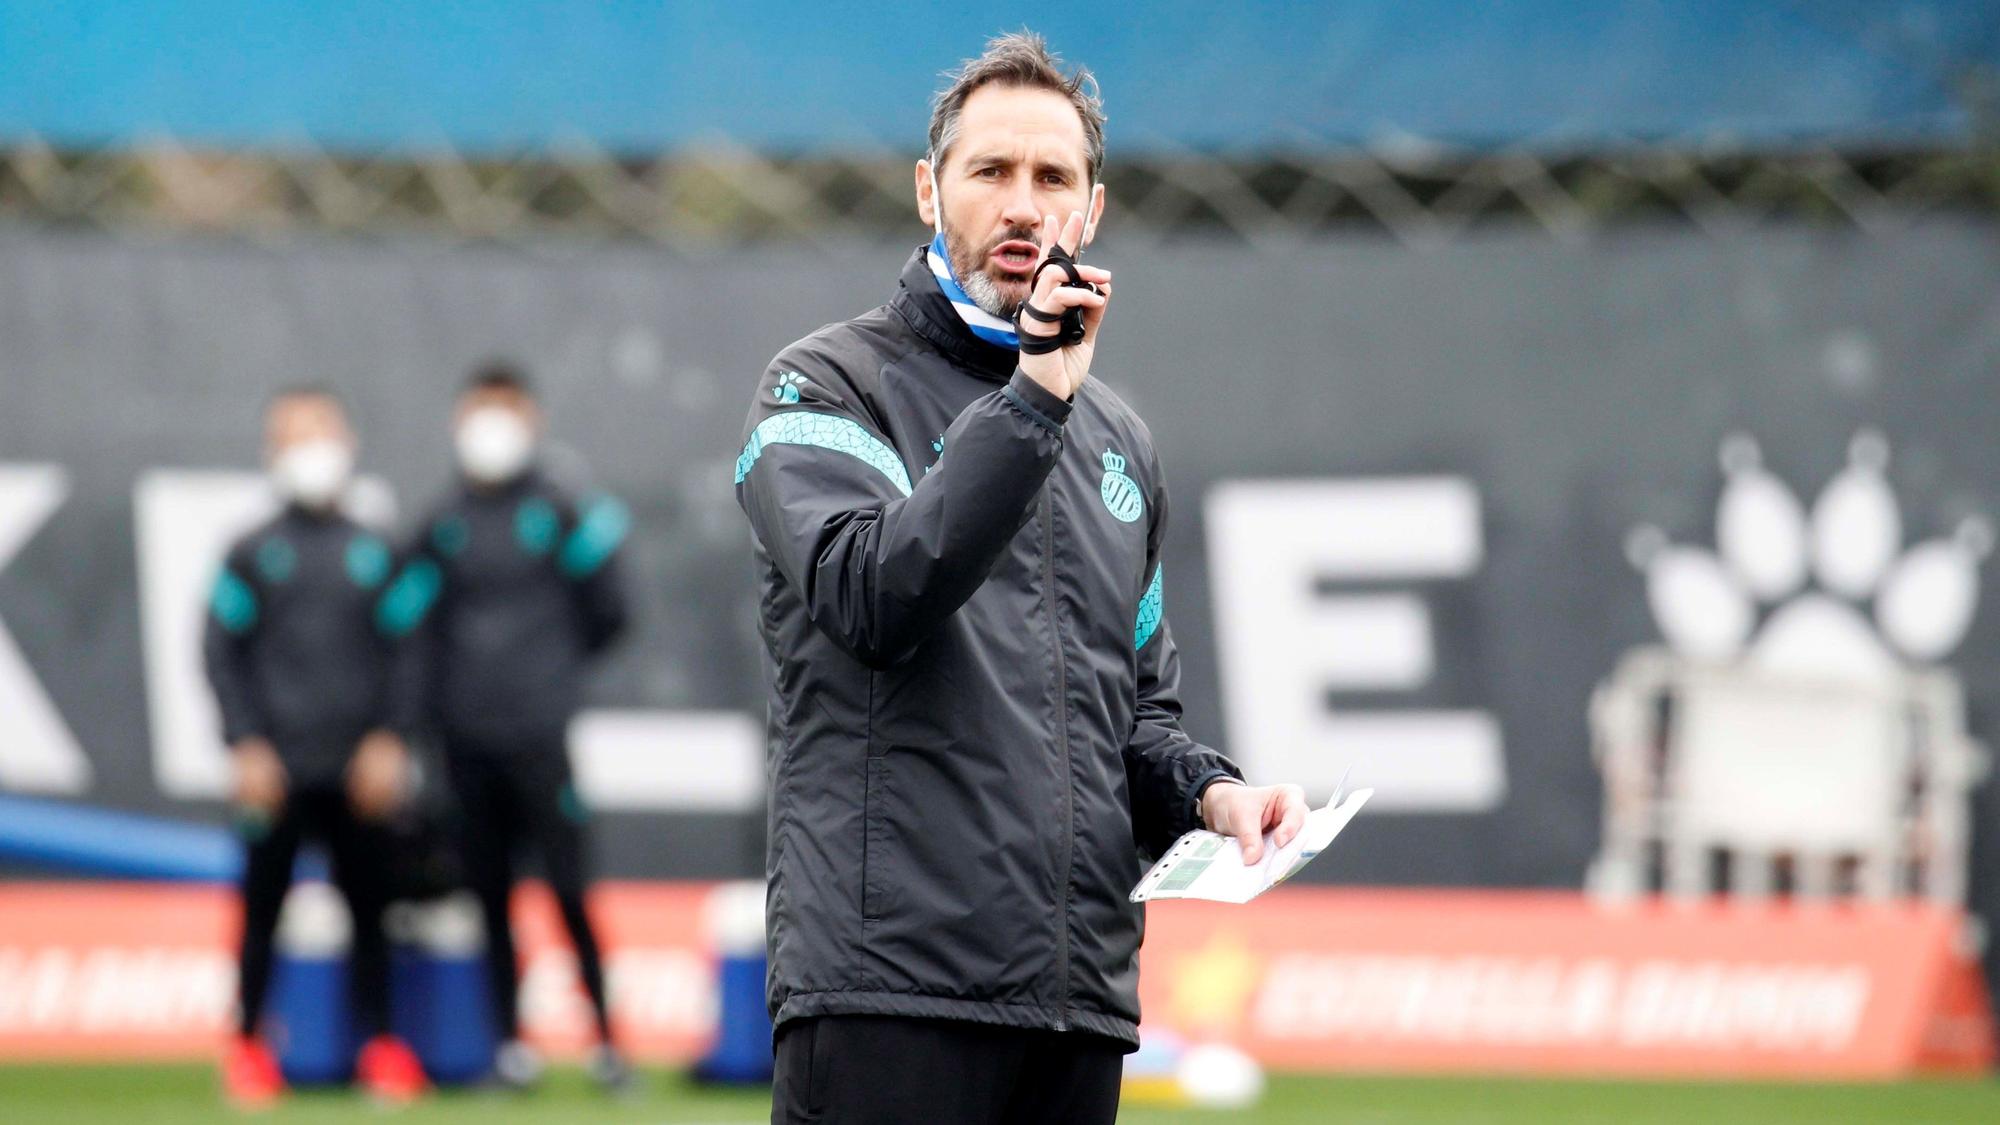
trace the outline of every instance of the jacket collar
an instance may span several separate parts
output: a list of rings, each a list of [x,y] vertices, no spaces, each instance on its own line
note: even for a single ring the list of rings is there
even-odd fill
[[[927,245],[918,247],[901,272],[898,291],[889,304],[925,341],[983,377],[1004,382],[1018,366],[1018,351],[985,342],[972,334],[937,284],[926,261]]]
[[[281,521],[297,527],[314,528],[336,526],[349,522],[346,514],[337,503],[323,508],[309,507],[295,500],[287,500],[281,511]]]
[[[538,488],[540,476],[540,465],[537,459],[508,480],[491,484],[481,484],[473,481],[461,471],[458,477],[458,486],[461,494],[470,499],[482,501],[507,502],[521,498]]]

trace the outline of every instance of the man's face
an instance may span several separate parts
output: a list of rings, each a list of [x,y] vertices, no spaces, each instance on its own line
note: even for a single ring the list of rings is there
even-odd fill
[[[267,461],[273,463],[289,449],[315,441],[332,441],[352,449],[356,442],[340,404],[330,397],[316,394],[292,394],[280,398],[271,404],[266,414],[265,445]]]
[[[927,222],[934,222],[939,201],[933,198],[929,173],[935,171],[948,253],[955,276],[978,305],[993,315],[1010,319],[1030,291],[1030,276],[1039,256],[1038,228],[1045,214],[1065,219],[1073,212],[1083,211],[1093,231],[1102,210],[1103,193],[1089,182],[1084,126],[1068,99],[1050,90],[989,84],[974,91],[961,108],[958,136],[934,171],[919,161],[917,176],[918,209]]]

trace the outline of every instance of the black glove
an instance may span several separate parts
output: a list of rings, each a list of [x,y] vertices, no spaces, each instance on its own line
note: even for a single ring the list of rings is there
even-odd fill
[[[1033,306],[1031,297],[1022,302],[1016,314],[1017,333],[1020,353],[1031,355],[1040,355],[1079,343],[1085,338],[1082,307],[1070,307],[1054,314]],[[1098,292],[1096,286],[1083,280],[1071,255],[1058,244],[1051,246],[1031,277],[1031,293],[1038,283],[1041,272],[1053,266],[1061,268],[1069,278],[1062,285]],[[1060,323],[1060,328],[1054,336],[1039,336],[1021,330],[1023,317],[1046,323]]]

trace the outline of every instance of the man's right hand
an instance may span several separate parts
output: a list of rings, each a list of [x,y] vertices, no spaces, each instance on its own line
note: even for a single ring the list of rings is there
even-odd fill
[[[1068,277],[1059,267],[1042,271],[1027,301],[1035,308],[1054,315],[1073,307],[1083,309],[1084,340],[1074,345],[1041,355],[1020,354],[1019,369],[1049,393],[1069,401],[1088,378],[1096,339],[1111,292],[1111,271],[1080,263],[1076,264],[1081,278],[1097,286],[1098,292],[1064,285]],[[1066,224],[1053,215],[1044,216],[1037,241],[1045,249],[1055,243],[1073,255],[1081,243],[1085,222],[1082,212],[1072,212]],[[1018,318],[1019,333],[1044,337],[1057,335],[1061,326],[1024,315]]]
[[[403,740],[397,735],[385,729],[372,731],[363,738],[347,769],[346,778],[350,804],[358,816],[366,820],[379,820],[387,816],[403,798],[409,770],[409,755]]]
[[[234,801],[242,808],[274,816],[284,802],[287,785],[286,771],[273,746],[266,738],[254,737],[240,740],[232,746],[235,781]]]

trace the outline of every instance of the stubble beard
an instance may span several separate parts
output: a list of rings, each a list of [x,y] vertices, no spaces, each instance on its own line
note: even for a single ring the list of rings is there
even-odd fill
[[[993,316],[1012,321],[1029,292],[1025,277],[1009,276],[1005,282],[997,281],[989,270],[990,250],[1002,242],[1017,239],[1038,243],[1038,231],[1016,230],[1004,233],[982,251],[974,252],[956,233],[946,232],[946,245],[953,271],[961,286],[977,307]]]

